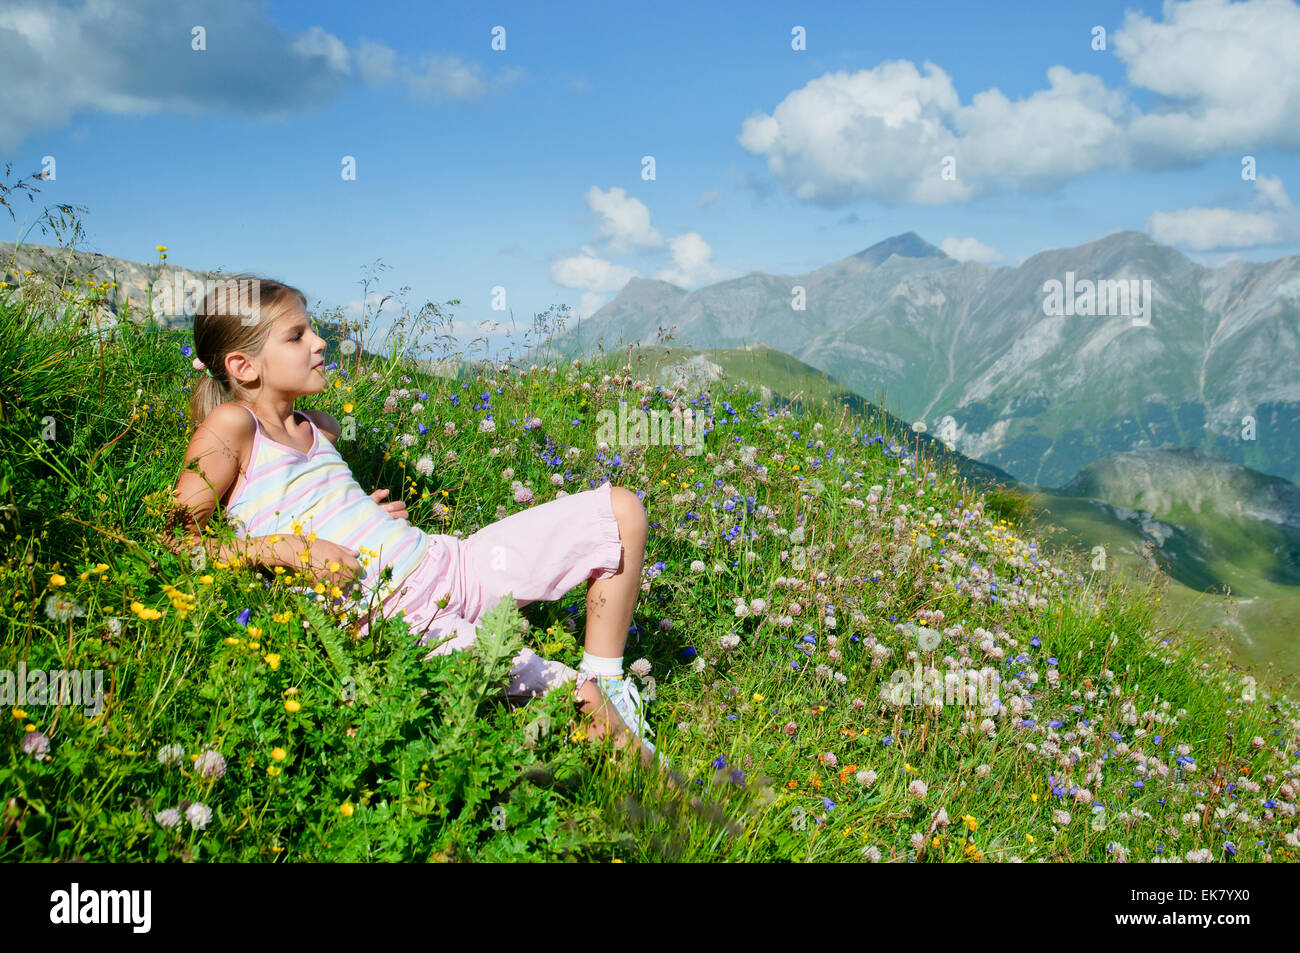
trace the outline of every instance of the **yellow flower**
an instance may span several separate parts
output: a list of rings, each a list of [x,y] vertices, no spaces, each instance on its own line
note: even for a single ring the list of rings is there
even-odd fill
[[[201,576],[199,580],[202,584],[209,585],[213,584],[214,578],[210,575]]]
[[[30,733],[37,731],[37,726],[31,723],[25,724],[25,732]]]
[[[761,694],[756,692],[752,697],[753,702],[759,703],[765,700],[765,696]]]
[[[292,696],[298,694],[298,688],[294,687],[290,687],[282,693],[284,697]]]
[[[1030,798],[1031,796],[1031,801],[1035,802],[1035,804],[1038,800],[1038,796],[1037,793],[1031,793]]]
[[[252,626],[248,626],[247,631],[250,640],[255,640],[259,639],[262,633],[262,629]]]
[[[1026,834],[1026,841],[1030,843],[1034,843],[1036,838],[1031,834]]]
[[[962,820],[966,823],[969,830],[973,833],[977,828],[977,820],[971,815],[967,814],[962,816]]]
[[[286,756],[286,750],[277,746],[271,753],[271,757],[276,761],[282,761]]]
[[[239,644],[241,640],[237,638],[233,637],[228,637],[223,641],[229,646],[234,646]]]
[[[342,408],[344,413],[348,414],[352,413],[354,404],[350,403],[345,403]]]
[[[339,806],[340,811],[345,817],[349,817],[353,816],[354,808],[350,802],[345,802]]]
[[[575,743],[584,741],[588,735],[584,729],[576,729],[571,736],[571,741],[575,742]]]
[[[278,776],[280,769],[273,765],[272,766],[268,766],[267,771],[268,775],[272,777]]]
[[[265,656],[264,659],[268,665],[273,671],[278,670],[281,660],[281,655],[274,653],[272,653]]]
[[[284,703],[284,708],[289,713],[297,713],[301,708],[301,704],[294,699],[287,699]]]
[[[23,709],[15,708],[12,712],[13,717],[16,719],[21,720],[26,718],[26,713]]]
[[[251,651],[256,651],[260,650],[260,642],[250,642],[248,646]]]
[[[60,587],[66,585],[67,581],[65,577],[59,574],[55,574],[51,576],[48,584],[50,588]]]
[[[156,245],[155,248],[160,253],[167,251],[167,246],[161,245]]]
[[[940,836],[936,836],[932,839],[931,846],[937,848],[940,846],[941,840]]]

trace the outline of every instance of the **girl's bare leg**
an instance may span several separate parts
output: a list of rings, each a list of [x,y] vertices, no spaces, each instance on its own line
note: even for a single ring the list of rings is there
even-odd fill
[[[619,568],[614,576],[588,581],[586,633],[583,647],[590,654],[607,658],[623,656],[636,602],[640,594],[641,575],[648,532],[648,519],[640,500],[630,490],[613,486],[611,502],[623,547]],[[578,710],[594,715],[590,734],[599,739],[612,730],[616,746],[622,747],[627,741],[626,727],[612,706],[606,703],[595,681],[583,681],[576,693],[583,701]],[[641,748],[646,761],[653,760],[647,749]]]

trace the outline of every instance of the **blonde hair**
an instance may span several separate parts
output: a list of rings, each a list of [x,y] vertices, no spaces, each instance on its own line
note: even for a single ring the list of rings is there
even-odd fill
[[[260,353],[278,317],[297,299],[306,311],[308,299],[299,289],[272,280],[249,275],[233,275],[221,279],[208,293],[194,316],[193,325],[194,351],[211,373],[200,372],[190,400],[191,422],[195,428],[217,407],[231,399],[247,396],[247,391],[239,382],[228,378],[224,360],[230,353],[238,351],[254,356]],[[251,286],[256,293],[247,292]]]

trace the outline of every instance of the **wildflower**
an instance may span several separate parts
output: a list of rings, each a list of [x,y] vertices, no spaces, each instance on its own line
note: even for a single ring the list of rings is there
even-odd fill
[[[875,863],[880,861],[881,855],[879,848],[873,845],[867,847],[862,851],[862,855],[865,860]]]
[[[757,692],[752,694],[752,701],[755,703],[760,703],[765,700],[765,696]]]
[[[211,808],[201,802],[194,802],[186,811],[186,817],[192,827],[200,830],[204,830],[210,822],[212,817],[212,813]]]
[[[791,721],[784,725],[783,729],[786,734],[793,736],[797,731],[797,726],[795,722]]]
[[[821,755],[820,760],[829,767],[835,767],[838,763],[836,755],[830,752],[827,752]]]
[[[281,655],[274,653],[272,653],[265,656],[264,660],[273,671],[279,668],[281,661]]]
[[[287,712],[292,714],[298,712],[301,708],[301,704],[296,700],[291,698],[284,701],[284,707]]]
[[[27,754],[31,754],[37,761],[44,761],[49,751],[49,738],[42,733],[31,731],[29,725],[29,731],[23,737],[21,744],[22,751]]]
[[[224,757],[218,752],[207,748],[199,757],[195,764],[195,769],[201,777],[221,778],[226,772],[226,763]]]
[[[700,560],[694,560],[690,565],[690,572],[702,572],[706,570],[706,564]]]
[[[349,802],[344,802],[339,809],[341,814],[346,817],[352,817],[354,813],[354,806]]]
[[[174,767],[182,764],[184,756],[184,750],[180,744],[169,744],[159,748],[157,755],[157,759],[161,764]]]
[[[923,780],[915,779],[909,785],[908,790],[911,795],[921,799],[925,798],[928,792],[927,786]]]
[[[49,588],[54,588],[61,587],[67,584],[67,581],[65,577],[59,574],[53,574],[50,578],[48,584]]]
[[[1070,824],[1071,816],[1066,810],[1054,810],[1052,815],[1053,823],[1063,826]]]
[[[918,647],[923,651],[932,651],[936,649],[940,643],[941,636],[938,631],[928,628],[923,627],[918,630]]]
[[[181,819],[179,810],[176,808],[167,808],[156,813],[154,818],[156,823],[160,826],[166,828],[176,828],[179,824]]]
[[[633,662],[629,667],[631,672],[635,675],[641,678],[647,677],[650,673],[652,669],[651,663],[645,658],[640,658]]]
[[[272,750],[271,755],[272,759],[278,762],[284,760],[286,753],[285,748],[277,747]]]
[[[45,603],[44,610],[48,618],[56,622],[66,622],[76,617],[85,617],[85,609],[69,596],[56,594],[48,597]]]
[[[740,639],[738,635],[734,634],[729,634],[721,637],[719,641],[721,646],[724,651],[731,651],[738,647],[740,643]]]

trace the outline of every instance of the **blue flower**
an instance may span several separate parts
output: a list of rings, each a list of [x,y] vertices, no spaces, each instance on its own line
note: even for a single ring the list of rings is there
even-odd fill
[[[1277,803],[1274,799],[1270,799],[1263,802],[1263,807],[1267,809],[1274,809],[1277,807]]]
[[[1122,742],[1122,736],[1117,732],[1112,732],[1108,735],[1117,742]]]
[[[1053,720],[1049,722],[1049,728],[1058,728],[1062,727],[1062,722],[1058,720]]]
[[[732,782],[738,786],[742,786],[744,784],[745,774],[741,769],[733,769],[731,777]]]
[[[692,646],[687,646],[682,651],[683,658],[688,661],[696,656],[697,652]]]
[[[827,812],[833,811],[837,803],[826,797],[822,797],[822,801],[823,805]]]
[[[1041,647],[1041,639],[1035,635],[1030,641],[1031,646],[1036,647]]]
[[[190,345],[186,344],[181,348],[181,352],[183,356],[188,357],[192,356],[193,350]]]
[[[1153,739],[1155,745],[1159,746],[1162,742],[1162,735],[1156,734]]]
[[[1141,789],[1145,786],[1143,781],[1140,779],[1133,781],[1133,787],[1137,789]]]
[[[887,746],[891,746],[893,743],[893,738],[887,735],[883,737],[882,742]]]
[[[246,607],[236,618],[237,623],[242,626],[247,626],[251,613],[251,609]]]
[[[726,760],[724,755],[721,755],[712,762],[712,767],[716,770],[723,769],[726,765]]]
[[[1235,845],[1230,842],[1225,842],[1224,847],[1225,851],[1231,856],[1237,856],[1237,851]]]

